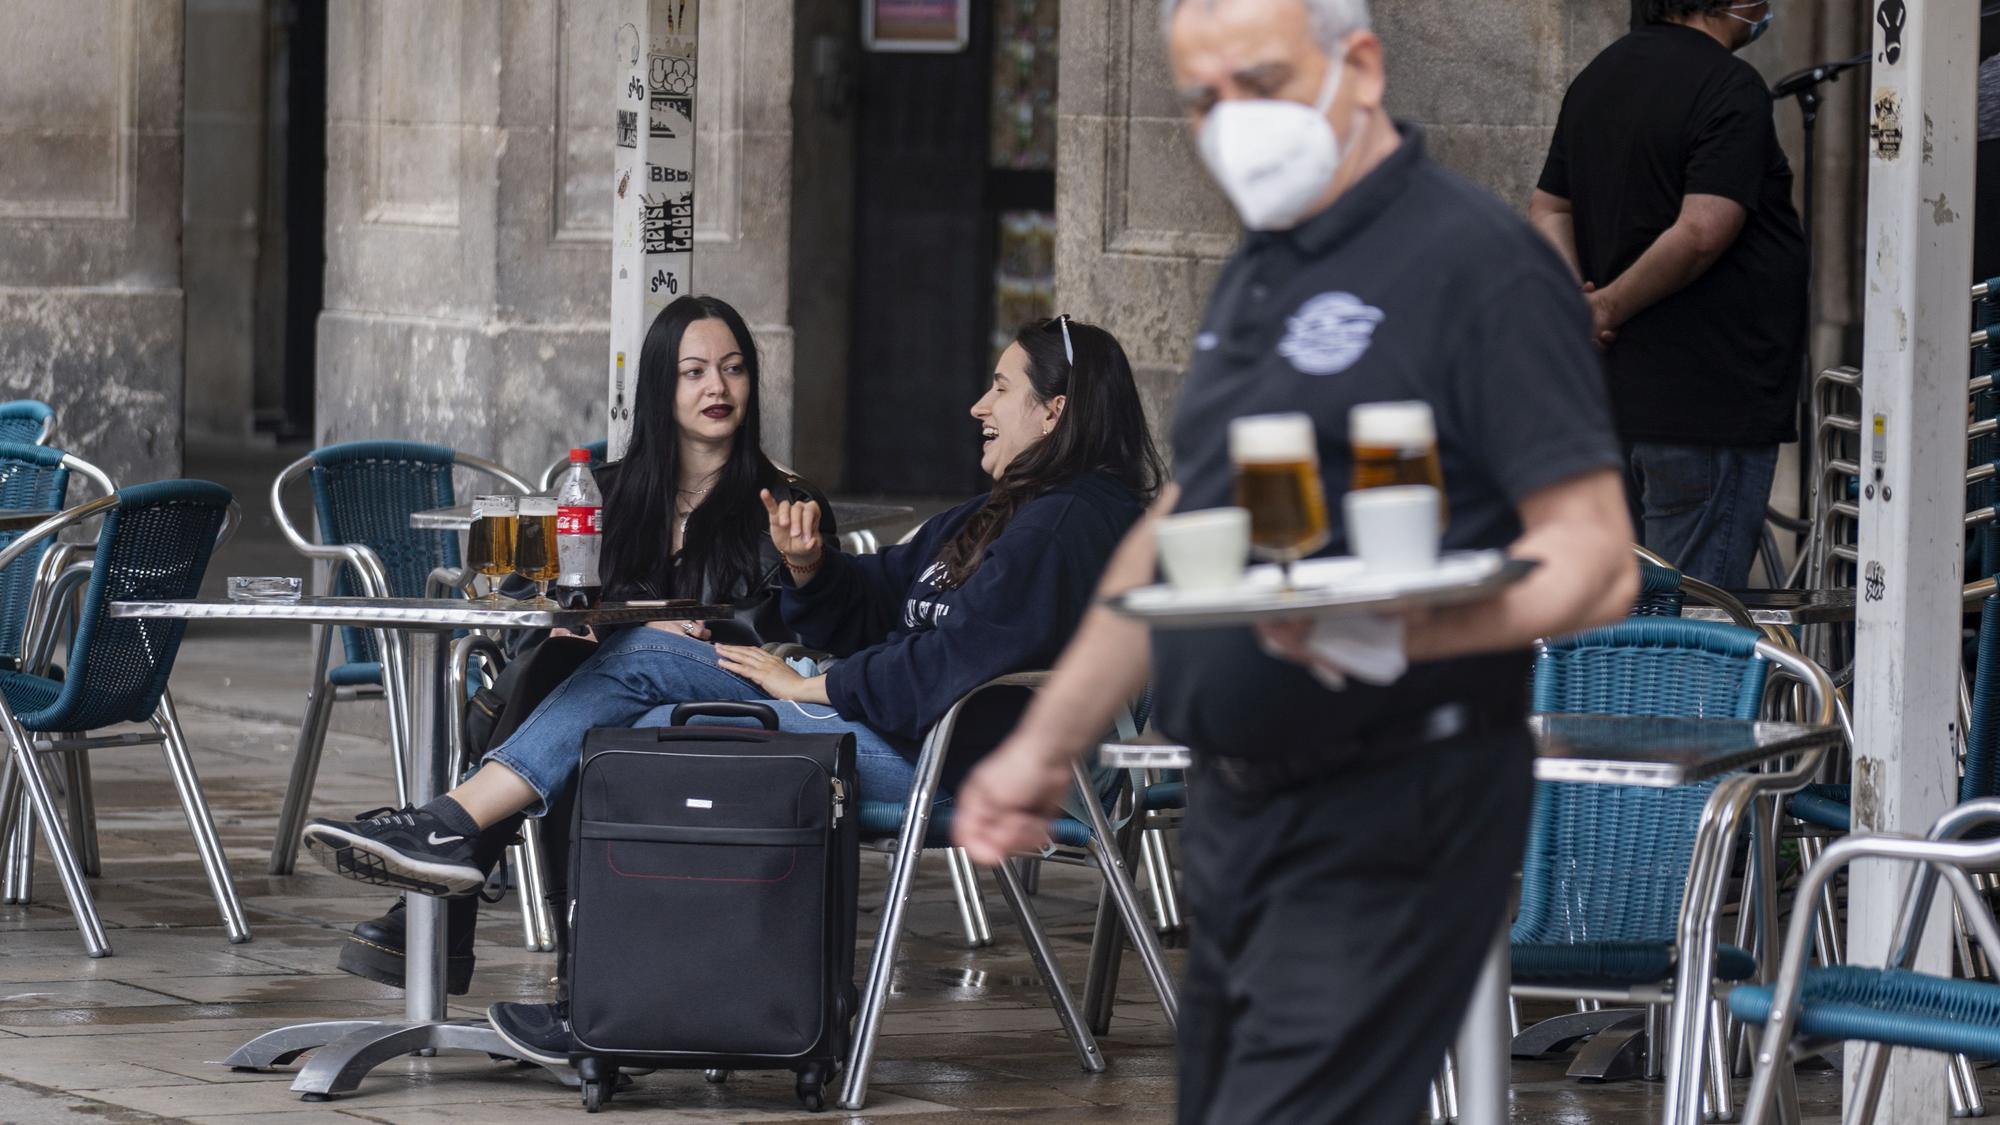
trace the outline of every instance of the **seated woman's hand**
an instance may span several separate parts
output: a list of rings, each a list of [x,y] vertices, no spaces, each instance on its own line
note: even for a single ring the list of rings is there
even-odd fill
[[[757,685],[772,699],[824,704],[828,703],[824,676],[803,676],[780,658],[758,647],[716,645],[719,667]]]
[[[711,633],[705,622],[695,621],[652,621],[646,623],[647,627],[670,633],[678,633],[700,641],[707,641],[711,639]]]
[[[818,565],[823,549],[819,528],[821,512],[818,504],[810,500],[778,502],[767,488],[759,494],[769,517],[769,532],[774,545],[794,572],[809,572]]]

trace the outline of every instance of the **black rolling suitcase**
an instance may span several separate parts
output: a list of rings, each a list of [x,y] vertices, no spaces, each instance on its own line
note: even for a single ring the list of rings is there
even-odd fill
[[[568,971],[571,1019],[585,1107],[593,1113],[611,1096],[621,1067],[721,1070],[789,1069],[796,1073],[799,1098],[809,1110],[823,1109],[827,1084],[846,1057],[858,996],[854,984],[859,802],[853,737],[779,732],[775,712],[760,703],[718,703],[677,707],[671,728],[594,729],[584,743],[572,832]],[[756,718],[765,728],[680,725],[693,714]]]

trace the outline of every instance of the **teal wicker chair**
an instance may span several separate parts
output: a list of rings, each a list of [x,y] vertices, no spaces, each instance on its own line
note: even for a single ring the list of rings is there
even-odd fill
[[[1729,994],[1728,1007],[1739,1020],[1765,1028],[1755,1059],[1756,1070],[1746,1106],[1746,1125],[1763,1125],[1778,1110],[1788,1122],[1800,1120],[1791,1062],[1795,1047],[1808,1052],[1825,1044],[1856,1040],[1870,1045],[1859,1056],[1845,1056],[1858,1074],[1851,1123],[1873,1122],[1891,1046],[1985,1058],[2000,1057],[2000,985],[1942,977],[1912,971],[1940,876],[1949,886],[1960,915],[1990,961],[2000,965],[2000,928],[1968,873],[1992,870],[2000,861],[2000,798],[1983,798],[1960,805],[1940,818],[1925,840],[1856,834],[1834,842],[1804,876],[1798,893],[1802,901],[1818,895],[1841,868],[1863,857],[1909,861],[1921,866],[1907,893],[1891,954],[1881,968],[1844,965],[1808,969],[1814,941],[1811,912],[1794,911],[1784,945],[1780,970],[1774,984],[1738,987]],[[1977,1112],[1977,1087],[1969,1068],[1955,1060],[1946,1068],[1954,1113]]]
[[[456,533],[410,528],[412,513],[454,505],[453,471],[460,468],[491,476],[519,495],[534,491],[526,481],[500,465],[443,446],[409,441],[357,441],[320,448],[283,469],[272,485],[271,504],[280,531],[300,554],[332,570],[331,583],[318,586],[337,596],[420,598],[430,593],[432,574],[440,569],[456,573],[461,565]],[[399,644],[389,632],[356,628],[339,628],[345,661],[328,666],[333,629],[315,628],[315,661],[308,702],[268,869],[275,875],[292,872],[333,702],[382,698],[388,705],[392,765],[399,803],[407,803],[407,682]],[[310,542],[287,518],[282,498],[288,483],[309,474],[319,542]]]
[[[1642,556],[1638,560],[1641,580],[1640,593],[1632,611],[1633,616],[1646,617],[1680,617],[1684,604],[1684,596],[1679,572]]]
[[[18,670],[0,670],[0,719],[10,750],[0,782],[0,822],[11,820],[19,790],[27,791],[31,817],[46,841],[90,957],[110,953],[81,865],[36,755],[68,755],[104,742],[83,737],[90,732],[127,723],[150,723],[150,735],[120,734],[112,744],[161,743],[199,855],[231,942],[247,941],[249,934],[220,843],[167,688],[185,621],[111,617],[113,602],[195,598],[212,552],[237,523],[237,510],[229,491],[207,481],[179,480],[135,486],[73,508],[33,529],[0,551],[0,570],[68,526],[103,515],[80,619],[61,680]],[[14,836],[10,867],[32,866],[32,854],[9,824],[0,823],[0,841]],[[23,900],[28,890],[23,880],[15,886]]]
[[[1715,782],[1666,789],[1559,783],[1538,784],[1525,859],[1520,910],[1510,935],[1515,995],[1652,1003],[1670,1002],[1684,894],[1700,818]],[[1547,644],[1536,657],[1533,693],[1535,711],[1754,719],[1760,713],[1768,667],[1754,631],[1714,622],[1635,617],[1623,623]],[[1516,1039],[1516,1055],[1540,1055],[1592,1034],[1600,1040],[1571,1073],[1607,1074],[1612,1058],[1636,1032],[1645,1012],[1641,1009],[1582,1012],[1528,1028]],[[1715,976],[1736,981],[1754,975],[1757,962],[1743,949],[1724,945],[1715,952]]]
[[[39,401],[22,399],[0,403],[0,442],[40,445],[46,444],[52,434],[56,413],[50,406]]]

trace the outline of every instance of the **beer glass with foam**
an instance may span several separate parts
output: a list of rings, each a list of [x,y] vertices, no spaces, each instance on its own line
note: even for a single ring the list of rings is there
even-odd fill
[[[472,522],[469,530],[467,548],[468,564],[489,580],[489,590],[482,600],[497,601],[500,581],[514,571],[517,498],[505,495],[476,496],[472,505]]]
[[[1252,550],[1258,557],[1283,564],[1289,586],[1290,564],[1317,551],[1329,541],[1330,529],[1312,419],[1304,413],[1247,416],[1231,421],[1229,433],[1231,457],[1235,470],[1236,505],[1250,512]]]
[[[556,604],[547,598],[548,584],[560,575],[561,571],[556,542],[557,532],[557,505],[554,497],[522,497],[519,502],[515,548],[516,573],[536,583],[536,596],[532,604],[545,609]]]

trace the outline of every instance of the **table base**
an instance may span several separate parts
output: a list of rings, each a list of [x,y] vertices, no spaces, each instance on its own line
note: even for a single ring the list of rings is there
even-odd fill
[[[382,1063],[421,1051],[445,1049],[481,1052],[490,1056],[528,1062],[482,1019],[426,1022],[391,1020],[338,1020],[292,1025],[267,1032],[236,1049],[222,1064],[238,1070],[265,1070],[287,1064],[309,1050],[315,1052],[289,1088],[307,1101],[320,1101],[355,1090],[366,1075]],[[572,1068],[547,1068],[568,1087],[577,1087],[580,1081]]]

